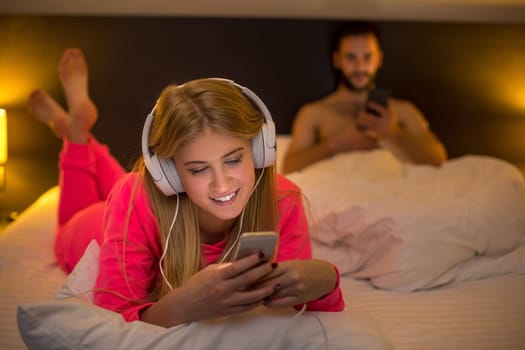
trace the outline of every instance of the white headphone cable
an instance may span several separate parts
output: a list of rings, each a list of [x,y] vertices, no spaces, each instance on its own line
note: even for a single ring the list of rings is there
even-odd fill
[[[162,263],[166,255],[168,247],[168,243],[170,239],[174,225],[175,224],[178,213],[179,207],[179,195],[180,194],[176,193],[176,208],[172,221],[170,225],[169,231],[165,241],[165,245],[160,259],[159,260],[159,264],[160,272],[165,282],[172,291],[174,289],[173,288],[171,284],[167,279],[164,272],[163,268]]]
[[[159,260],[159,264],[160,272],[165,282],[171,290],[173,290],[173,286],[168,280],[164,272],[163,268],[162,263],[167,253],[168,243],[171,237],[172,231],[178,214],[179,208],[179,203],[180,201],[178,192],[176,195],[176,208],[169,230],[168,234],[166,238],[164,247],[163,252]],[[230,247],[226,254],[224,254],[222,259],[221,259],[220,263],[223,263],[226,258],[231,252],[233,248],[237,243],[239,239],[240,233],[242,226],[245,211],[243,207],[240,219],[239,230],[237,234],[236,240],[234,244]],[[264,172],[264,168],[263,167],[261,173],[256,183],[250,192],[250,196],[252,195],[255,189],[258,185],[263,176]]]
[[[238,232],[237,233],[235,241],[230,247],[226,253],[224,254],[219,263],[224,263],[226,259],[237,244],[239,240],[242,228],[243,221],[245,210],[245,208],[243,208],[240,219],[239,228]],[[252,195],[262,178],[264,173],[265,168],[262,168],[262,170],[257,181],[253,187],[250,193],[249,198]]]

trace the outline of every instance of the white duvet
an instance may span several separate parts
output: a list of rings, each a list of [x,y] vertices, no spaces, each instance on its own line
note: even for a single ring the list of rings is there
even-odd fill
[[[304,190],[314,246],[314,256],[334,262],[343,274],[350,274],[358,278],[369,279],[377,288],[410,291],[425,289],[452,282],[511,273],[525,273],[525,183],[522,175],[515,167],[504,161],[490,157],[467,156],[447,161],[441,168],[401,163],[385,149],[363,153],[357,152],[342,154],[287,176]]]

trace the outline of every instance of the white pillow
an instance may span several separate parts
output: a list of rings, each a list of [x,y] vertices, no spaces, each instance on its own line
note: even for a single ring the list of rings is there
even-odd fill
[[[393,349],[374,321],[368,317],[346,311],[334,313],[306,312],[297,317],[297,313],[292,309],[273,310],[262,307],[247,313],[200,322],[176,326],[168,329],[139,321],[127,322],[117,313],[96,306],[91,303],[93,289],[98,271],[99,246],[94,240],[87,248],[86,252],[57,295],[61,299],[39,303],[19,306],[17,312],[18,327],[22,338],[29,349],[172,349],[212,349],[216,350],[253,349]]]
[[[93,302],[93,292],[98,274],[99,268],[99,260],[100,248],[96,240],[92,240],[88,245],[83,255],[73,270],[67,278],[65,283],[55,296],[58,299],[77,296],[82,298],[91,303]]]
[[[82,299],[71,298],[18,307],[18,323],[21,335],[28,349],[158,349],[212,349],[216,350],[249,349],[372,349],[393,349],[375,323],[367,317],[352,315],[348,312],[334,313],[306,313],[294,319],[294,314],[288,310],[277,311],[261,308],[249,313],[205,322],[198,322],[169,328],[165,328],[139,321],[127,322],[118,314],[95,306]]]

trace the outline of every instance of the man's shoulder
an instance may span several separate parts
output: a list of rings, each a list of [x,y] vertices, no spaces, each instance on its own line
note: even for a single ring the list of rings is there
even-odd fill
[[[402,99],[392,98],[390,101],[391,107],[396,113],[400,121],[409,129],[414,131],[428,128],[428,122],[425,117],[421,110],[411,101]]]
[[[304,110],[309,111],[313,111],[320,110],[328,108],[329,104],[327,101],[328,97],[329,96],[324,97],[316,100],[310,101],[302,105],[300,109],[304,111]]]
[[[394,107],[401,108],[415,108],[415,106],[413,102],[409,100],[395,97],[392,97],[390,100]]]
[[[421,111],[412,101],[393,97],[390,99],[391,107],[396,111],[398,115],[402,116],[411,117],[424,117]]]
[[[326,96],[319,99],[308,102],[302,105],[299,110],[299,115],[307,116],[311,118],[315,118],[319,116],[319,117],[331,112],[333,109],[333,104],[331,95]]]

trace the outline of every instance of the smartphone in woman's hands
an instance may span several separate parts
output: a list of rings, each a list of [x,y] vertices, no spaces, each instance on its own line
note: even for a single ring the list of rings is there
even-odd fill
[[[277,233],[272,231],[262,231],[260,232],[248,232],[241,234],[237,248],[234,255],[234,261],[249,255],[254,254],[261,252],[264,256],[263,261],[270,261],[274,254],[278,238]]]

